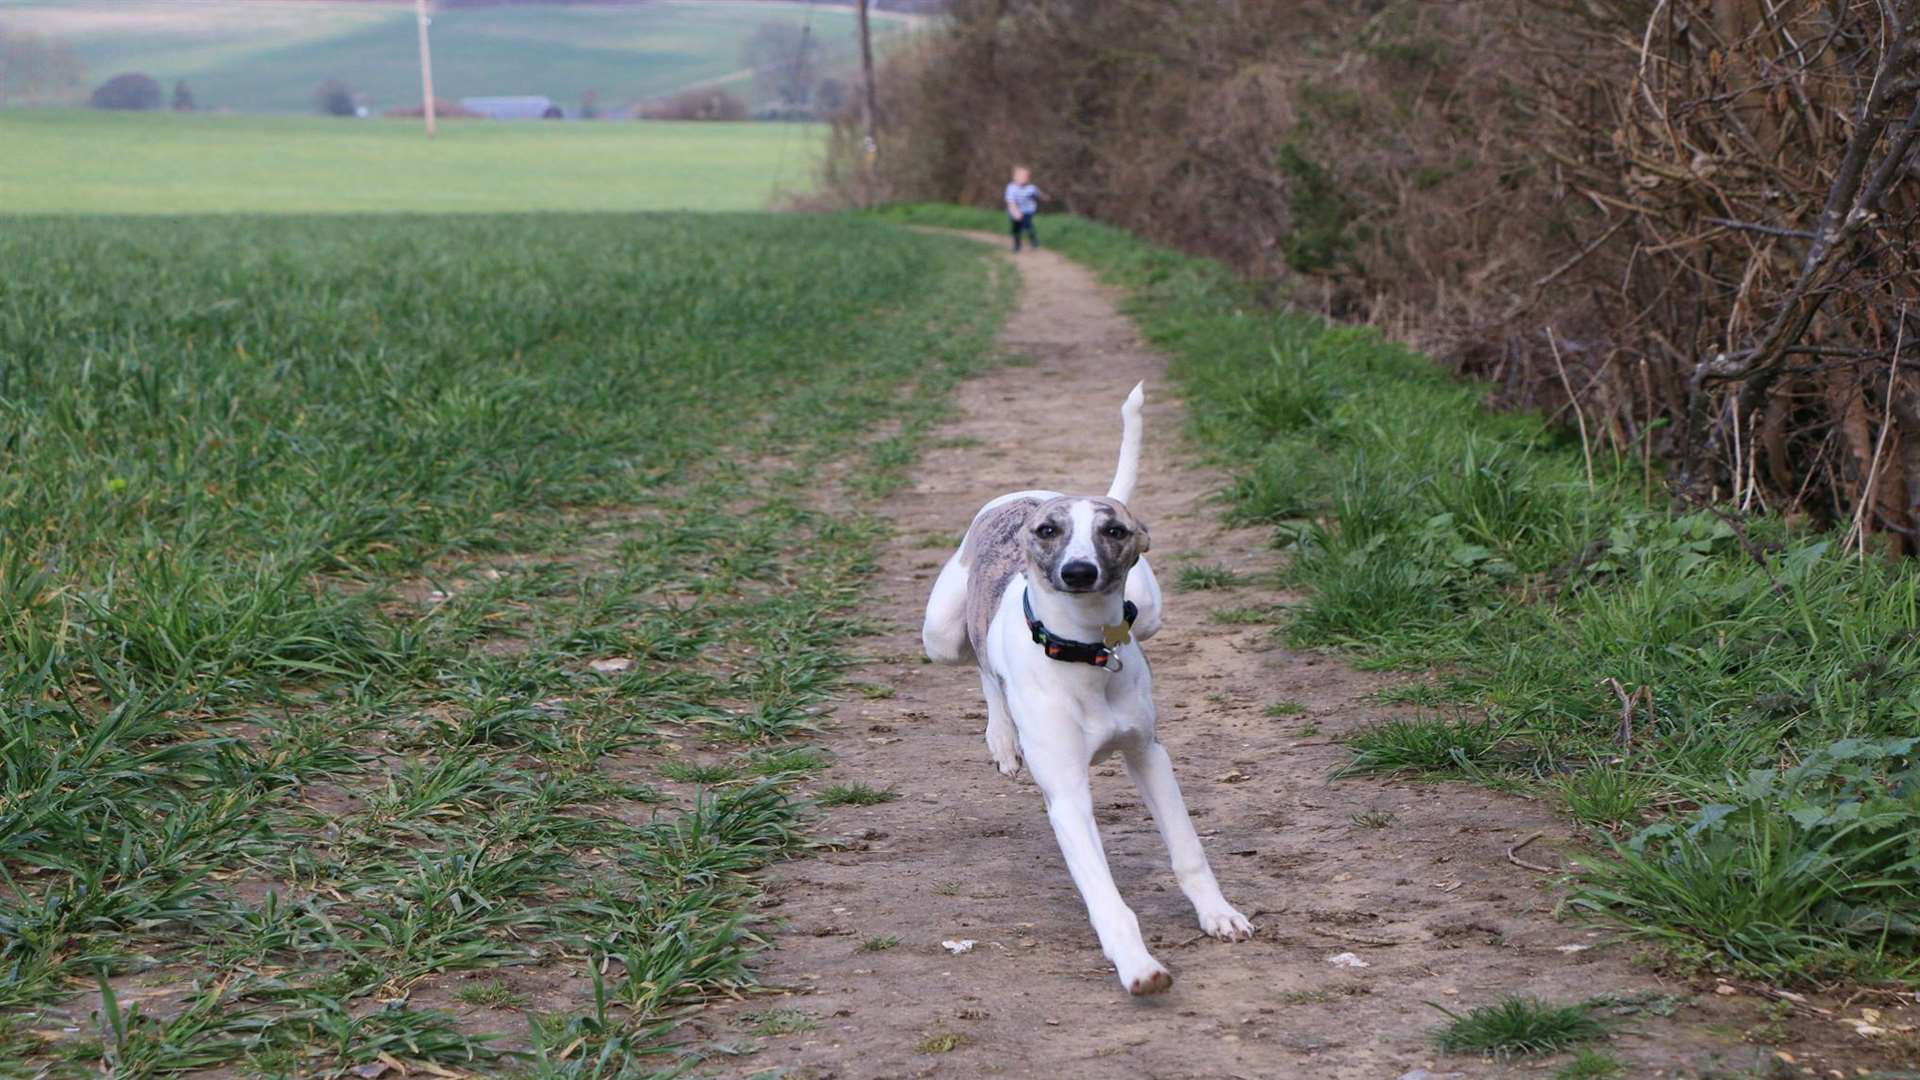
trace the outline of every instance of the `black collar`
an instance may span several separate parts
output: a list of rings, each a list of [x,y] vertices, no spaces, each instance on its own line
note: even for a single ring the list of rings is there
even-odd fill
[[[1104,643],[1091,643],[1062,638],[1050,632],[1035,615],[1031,602],[1029,590],[1023,589],[1022,599],[1025,618],[1034,642],[1042,645],[1050,659],[1070,663],[1083,663],[1106,668],[1113,659],[1112,647]],[[1138,614],[1137,607],[1132,601],[1123,601],[1123,617],[1129,634]],[[1118,662],[1114,660],[1110,670],[1119,670]],[[1126,639],[1122,638],[1117,644],[1124,644]]]

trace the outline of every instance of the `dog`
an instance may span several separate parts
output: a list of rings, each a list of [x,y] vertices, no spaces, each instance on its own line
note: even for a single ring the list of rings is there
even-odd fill
[[[950,665],[977,664],[987,705],[986,748],[1001,772],[1011,778],[1024,764],[1044,796],[1050,823],[1104,952],[1130,994],[1155,994],[1171,988],[1172,975],[1146,948],[1136,917],[1117,893],[1093,816],[1089,767],[1118,750],[1169,851],[1173,869],[1206,934],[1234,942],[1252,937],[1253,926],[1223,897],[1184,804],[1167,752],[1156,736],[1151,674],[1140,644],[1161,627],[1162,595],[1148,563],[1149,530],[1127,507],[1138,475],[1143,435],[1143,385],[1135,385],[1122,407],[1122,443],[1115,477],[1104,498],[1035,490],[1001,495],[976,512],[964,539],[938,575],[927,606],[922,642],[931,661]]]

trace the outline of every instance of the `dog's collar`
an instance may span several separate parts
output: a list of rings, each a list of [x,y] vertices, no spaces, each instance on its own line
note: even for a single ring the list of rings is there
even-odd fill
[[[1131,628],[1138,615],[1137,605],[1130,601],[1123,601],[1123,627],[1109,628],[1120,632],[1108,635],[1112,642],[1091,643],[1072,640],[1055,635],[1036,617],[1030,600],[1030,591],[1023,589],[1022,600],[1025,619],[1034,642],[1041,645],[1050,659],[1068,663],[1084,663],[1116,671],[1120,669],[1119,661],[1113,656],[1113,648],[1125,643],[1130,637]]]

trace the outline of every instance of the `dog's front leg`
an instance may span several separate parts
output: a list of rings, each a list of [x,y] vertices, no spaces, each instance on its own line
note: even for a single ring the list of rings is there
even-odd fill
[[[1184,803],[1167,751],[1157,739],[1151,738],[1123,748],[1124,762],[1161,834],[1179,884],[1196,911],[1201,928],[1210,935],[1232,941],[1249,938],[1254,934],[1249,920],[1227,902],[1218,885]]]
[[[1148,952],[1135,915],[1122,900],[1113,881],[1095,821],[1090,788],[1089,761],[1077,730],[1048,738],[1038,747],[1023,728],[1020,735],[1028,768],[1046,800],[1048,815],[1070,874],[1083,899],[1105,956],[1114,963],[1121,983],[1135,996],[1163,992],[1172,986],[1172,975]]]

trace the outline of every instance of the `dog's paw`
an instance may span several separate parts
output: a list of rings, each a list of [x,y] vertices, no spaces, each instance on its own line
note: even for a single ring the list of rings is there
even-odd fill
[[[1254,933],[1251,923],[1245,916],[1231,907],[1224,904],[1217,909],[1199,912],[1199,923],[1204,932],[1216,938],[1228,941],[1250,940]]]
[[[1021,769],[1021,760],[1016,739],[1011,731],[1003,733],[990,731],[987,737],[989,751],[997,768],[1004,776],[1015,777]]]
[[[1135,996],[1142,996],[1163,993],[1169,990],[1173,984],[1173,977],[1159,962],[1149,961],[1148,966],[1130,975],[1122,973],[1121,978],[1129,993]]]

